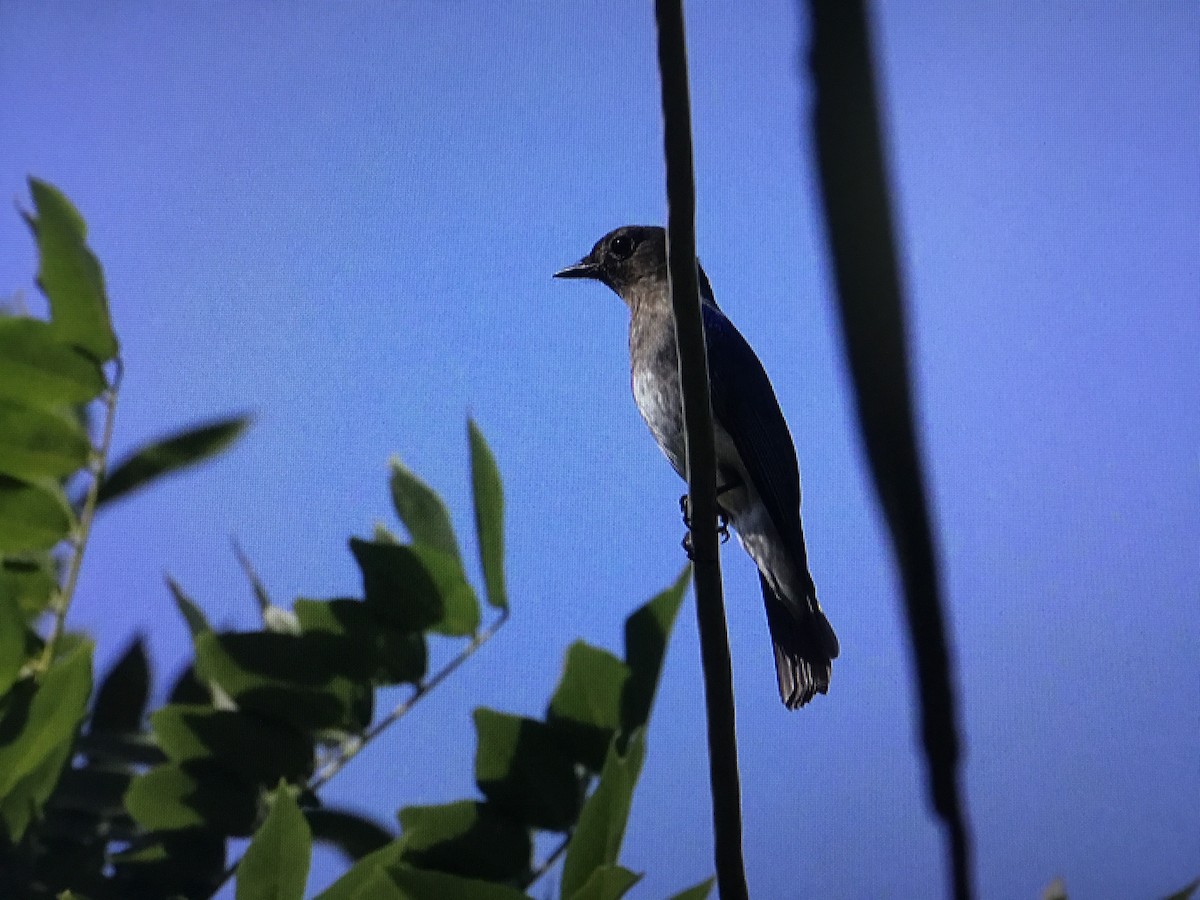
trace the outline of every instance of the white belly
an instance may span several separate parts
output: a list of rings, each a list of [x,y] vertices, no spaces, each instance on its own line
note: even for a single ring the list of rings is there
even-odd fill
[[[639,367],[634,369],[632,383],[635,401],[640,413],[660,447],[682,478],[686,476],[684,428],[682,414],[682,400],[677,382],[655,377],[645,369]]]

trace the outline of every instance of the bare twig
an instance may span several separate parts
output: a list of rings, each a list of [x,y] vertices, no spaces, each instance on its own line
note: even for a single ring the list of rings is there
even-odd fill
[[[742,832],[732,675],[722,592],[717,525],[716,458],[696,260],[694,181],[685,36],[681,0],[657,0],[658,52],[662,86],[668,205],[668,270],[674,316],[683,399],[695,589],[706,702],[716,868],[720,896],[725,900],[747,898],[742,849]]]

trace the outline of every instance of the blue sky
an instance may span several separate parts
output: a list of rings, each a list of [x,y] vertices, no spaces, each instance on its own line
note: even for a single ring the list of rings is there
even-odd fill
[[[228,546],[238,536],[277,599],[343,595],[359,587],[346,539],[390,518],[385,462],[394,452],[442,492],[470,546],[466,415],[485,429],[506,480],[512,620],[497,640],[328,787],[327,797],[389,821],[398,806],[473,796],[471,708],[481,704],[539,716],[574,637],[618,648],[623,617],[681,567],[678,482],[637,416],[628,387],[625,309],[603,288],[550,280],[612,226],[666,217],[651,3],[576,4],[429,3],[0,4],[0,192],[24,202],[27,173],[59,184],[83,211],[105,271],[127,370],[118,413],[117,452],[204,417],[249,409],[254,429],[222,460],[118,505],[98,522],[70,623],[98,634],[102,669],[142,630],[164,685],[186,658],[189,644],[161,580],[169,570],[219,622],[249,628],[256,610]],[[1200,12],[1193,2],[880,4],[875,29],[906,278],[920,422],[959,668],[980,884],[984,897],[1033,897],[1056,874],[1080,897],[1160,896],[1200,874],[1200,406]],[[754,569],[733,543],[725,551],[752,896],[937,897],[944,888],[939,834],[926,811],[894,568],[864,468],[835,318],[806,121],[809,92],[798,66],[808,29],[795,4],[688,4],[702,258],[723,306],[758,351],[775,384],[800,452],[811,560],[821,599],[843,643],[829,696],[791,715],[778,702]],[[648,875],[633,896],[662,897],[712,871],[695,623],[686,607],[666,667],[623,862]],[[0,218],[0,293],[33,289],[34,248],[15,212]],[[334,857],[319,854],[310,888],[334,876]]]

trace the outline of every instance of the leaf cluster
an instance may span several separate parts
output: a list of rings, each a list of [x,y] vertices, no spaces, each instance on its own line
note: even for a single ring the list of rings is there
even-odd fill
[[[474,715],[477,737],[475,776],[482,797],[433,806],[409,806],[399,811],[402,836],[362,859],[319,900],[349,900],[360,897],[518,898],[562,857],[560,895],[564,898],[619,898],[641,877],[618,865],[619,852],[645,751],[645,731],[669,635],[687,586],[686,570],[675,584],[634,612],[625,623],[625,659],[580,641],[567,651],[563,674],[541,720],[479,707]],[[558,849],[535,866],[533,836],[540,831],[562,834]]]
[[[348,545],[361,573],[358,593],[329,599],[299,598],[288,608],[276,606],[238,547],[261,612],[261,629],[218,631],[177,582],[166,585],[192,636],[194,660],[176,681],[164,706],[150,712],[150,669],[142,640],[135,640],[92,694],[92,644],[64,629],[67,612],[95,511],[156,479],[222,451],[244,431],[244,416],[207,423],[151,443],[110,469],[108,452],[122,369],[99,264],[87,246],[83,218],[56,188],[31,180],[35,213],[25,216],[41,251],[38,282],[49,302],[51,319],[0,318],[0,897],[208,897],[236,870],[238,898],[302,896],[313,840],[331,842],[356,863],[325,897],[515,897],[563,857],[563,897],[620,897],[638,878],[616,862],[645,748],[645,731],[668,637],[686,586],[684,577],[627,620],[624,659],[579,641],[569,649],[562,678],[542,720],[477,709],[476,776],[482,798],[400,810],[402,835],[347,811],[322,806],[317,790],[493,635],[509,616],[503,557],[503,491],[494,457],[474,423],[469,428],[474,510],[485,601],[498,615],[481,631],[481,602],[468,578],[448,510],[438,494],[396,459],[389,482],[395,511],[411,539],[405,543],[382,527]],[[429,673],[431,639],[467,640],[467,646],[438,672]],[[409,697],[385,717],[375,715],[379,689],[408,684]],[[532,837],[541,830],[564,836],[558,850],[534,866]],[[254,835],[243,860],[229,866],[229,840]],[[102,405],[102,428],[91,434],[96,405]]]
[[[323,809],[314,789],[377,734],[372,729],[378,689],[407,684],[422,692],[428,669],[430,636],[478,639],[481,605],[467,578],[447,510],[435,493],[395,461],[390,484],[397,511],[414,540],[404,544],[380,527],[372,539],[351,539],[349,547],[360,569],[360,595],[318,600],[299,598],[288,610],[273,604],[256,575],[248,569],[262,615],[262,628],[250,631],[215,631],[195,601],[171,578],[167,584],[192,637],[195,660],[166,705],[149,715],[149,730],[139,736],[161,751],[162,759],[131,779],[123,805],[138,829],[126,850],[109,855],[119,892],[135,889],[154,895],[208,896],[226,876],[228,839],[253,834],[277,785],[304,807],[305,828],[357,857],[387,842],[393,835],[378,825],[344,811]],[[494,460],[480,432],[471,425],[472,467],[477,490],[478,536],[502,546],[502,495]],[[486,595],[507,616],[503,587]]]
[[[30,179],[34,211],[24,215],[39,249],[38,285],[48,302],[49,320],[10,314],[0,315],[0,896],[49,896],[66,884],[65,873],[103,869],[108,848],[128,839],[137,829],[122,803],[133,774],[162,755],[137,729],[147,697],[147,667],[141,644],[133,645],[94,697],[90,717],[87,704],[92,690],[92,642],[63,629],[95,510],[143,484],[209,456],[231,442],[245,428],[245,418],[229,419],[140,448],[109,473],[108,449],[120,377],[119,346],[111,324],[102,269],[87,244],[85,222],[70,202],[52,185]],[[104,412],[104,427],[94,436],[90,425],[97,406]]]

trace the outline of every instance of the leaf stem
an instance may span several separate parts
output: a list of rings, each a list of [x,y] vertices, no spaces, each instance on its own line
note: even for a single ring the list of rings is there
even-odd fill
[[[72,553],[65,580],[54,605],[54,620],[37,668],[39,672],[46,672],[53,661],[55,652],[65,628],[65,620],[76,588],[89,535],[97,504],[98,493],[107,469],[108,455],[114,430],[115,414],[118,393],[123,374],[123,364],[119,356],[114,358],[115,370],[112,380],[100,396],[105,408],[105,418],[100,445],[91,455],[88,466],[88,471],[92,477],[84,500],[77,529],[71,537]]]
[[[495,635],[508,619],[510,611],[505,607],[492,625],[477,633],[470,643],[431,678],[418,684],[412,693],[386,716],[365,732],[360,740],[347,747],[321,769],[307,784],[307,788],[314,791],[323,786],[330,780],[370,743],[409,712],[421,699],[438,686],[451,674]]]

